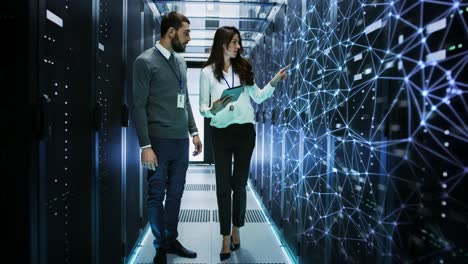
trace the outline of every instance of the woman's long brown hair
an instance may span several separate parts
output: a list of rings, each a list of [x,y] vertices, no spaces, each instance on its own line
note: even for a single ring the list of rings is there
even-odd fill
[[[234,71],[239,77],[242,85],[254,85],[254,75],[252,71],[252,67],[246,59],[242,58],[240,54],[243,53],[243,49],[240,32],[237,28],[228,26],[224,26],[217,29],[215,33],[214,39],[210,55],[207,62],[203,66],[203,68],[212,64],[214,64],[214,75],[219,82],[223,77],[224,62],[223,43],[227,48],[235,34],[238,34],[239,40],[240,49],[235,58],[231,58],[231,63]]]

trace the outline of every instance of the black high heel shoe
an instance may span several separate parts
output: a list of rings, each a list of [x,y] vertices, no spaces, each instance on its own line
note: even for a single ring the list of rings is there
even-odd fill
[[[240,243],[235,244],[234,242],[233,244],[233,239],[231,235],[231,241],[230,245],[231,251],[234,251],[239,249],[240,247]]]
[[[220,255],[220,260],[222,261],[227,259],[231,257],[231,251],[227,252],[229,253],[225,253],[221,252]],[[229,245],[229,251],[231,248],[231,242]],[[223,246],[224,244],[224,237],[223,239]]]
[[[220,253],[220,261],[226,260],[227,259],[231,257],[231,252],[227,252],[229,253]]]

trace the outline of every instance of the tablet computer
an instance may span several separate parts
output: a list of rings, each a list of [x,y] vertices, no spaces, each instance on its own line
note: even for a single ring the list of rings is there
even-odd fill
[[[237,100],[242,92],[244,91],[244,86],[237,86],[235,87],[234,87],[224,90],[221,96],[221,99],[227,96],[232,96],[231,102],[233,102]]]

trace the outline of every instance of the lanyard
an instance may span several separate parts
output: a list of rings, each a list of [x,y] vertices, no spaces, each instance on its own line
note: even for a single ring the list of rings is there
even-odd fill
[[[173,68],[169,62],[169,61],[162,53],[157,47],[155,47],[156,49],[159,53],[166,61],[173,72],[175,74],[176,78],[178,81],[181,92],[182,92],[182,83],[180,70],[177,59],[176,59],[175,55],[171,55],[175,57],[174,58],[177,69],[179,73],[178,75],[175,70]]]
[[[230,86],[228,82],[224,76],[223,74],[223,79],[224,79],[229,89],[230,88],[234,87],[234,72],[232,68],[232,86]]]

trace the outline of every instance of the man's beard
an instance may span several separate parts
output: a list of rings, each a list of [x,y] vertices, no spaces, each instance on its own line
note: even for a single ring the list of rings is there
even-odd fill
[[[185,47],[180,41],[176,33],[176,37],[171,40],[171,44],[173,49],[174,49],[175,52],[183,52],[185,51]]]

